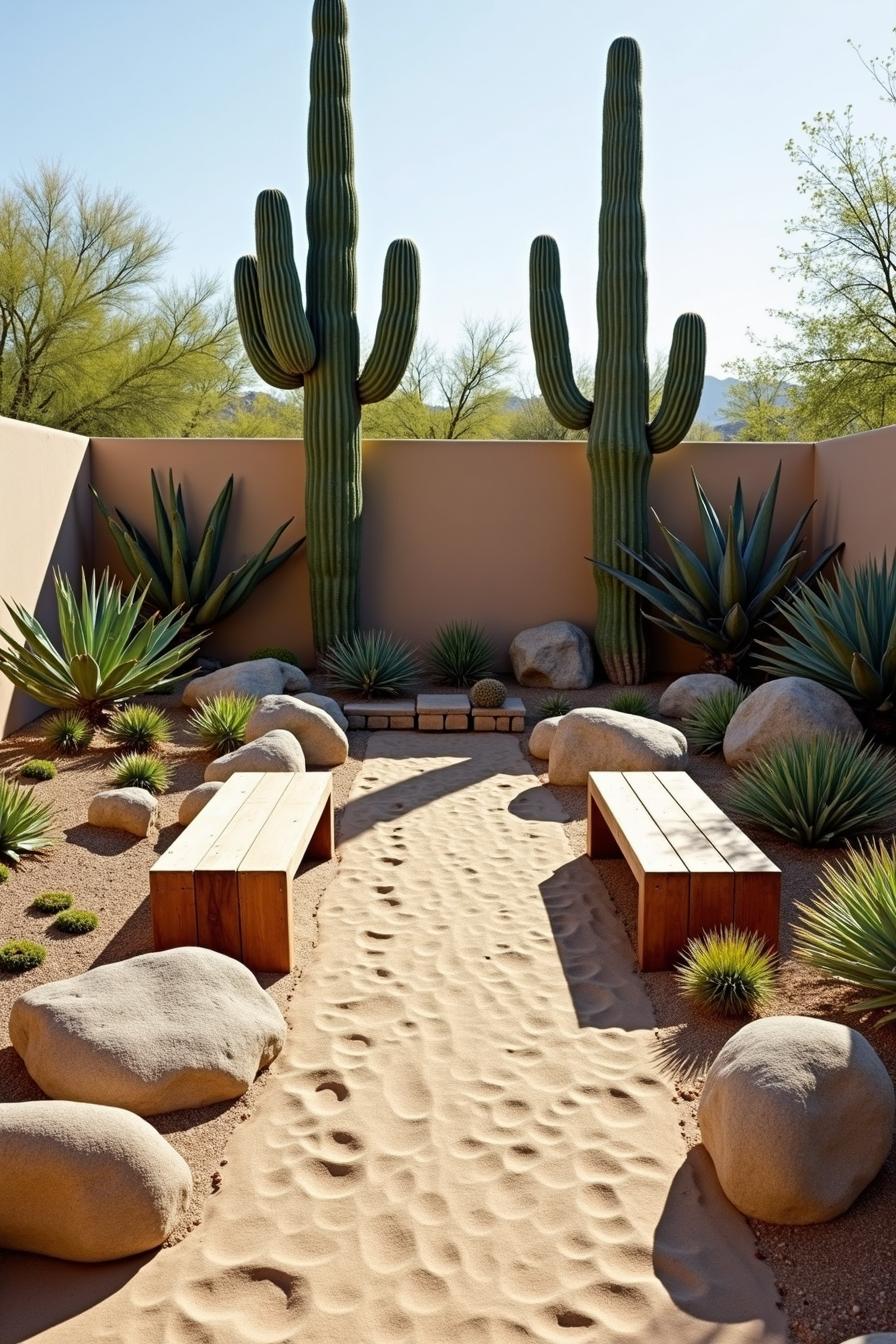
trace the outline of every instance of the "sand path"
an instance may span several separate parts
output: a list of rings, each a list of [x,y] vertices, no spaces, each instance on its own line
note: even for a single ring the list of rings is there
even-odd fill
[[[570,853],[557,801],[535,780],[514,738],[374,734],[342,823],[340,872],[320,906],[320,942],[292,1000],[289,1042],[253,1118],[233,1135],[221,1186],[194,1235],[147,1261],[94,1271],[9,1256],[0,1279],[2,1340],[121,1341],[125,1344],[493,1344],[648,1341],[782,1342],[786,1334],[770,1277],[742,1220],[726,1205],[700,1155],[687,1161],[671,1095],[656,1059],[653,1013],[633,967],[630,946],[590,862]],[[24,1332],[22,1297],[47,1303],[43,1330]],[[91,1274],[96,1302],[103,1273],[109,1297],[89,1308]]]

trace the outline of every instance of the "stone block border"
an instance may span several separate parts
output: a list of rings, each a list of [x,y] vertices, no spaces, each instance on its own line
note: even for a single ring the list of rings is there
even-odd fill
[[[525,705],[519,697],[508,697],[500,707],[474,707],[466,694],[449,693],[445,694],[420,694],[415,699],[347,702],[342,706],[350,729],[385,730],[416,730],[426,732],[452,731],[501,732],[523,732],[525,725]]]

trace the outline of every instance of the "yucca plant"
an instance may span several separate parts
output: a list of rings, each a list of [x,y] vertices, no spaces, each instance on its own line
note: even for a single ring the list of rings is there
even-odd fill
[[[570,712],[573,707],[572,702],[569,698],[561,693],[553,693],[543,697],[539,703],[537,714],[539,719],[562,716]]]
[[[735,712],[751,692],[745,687],[733,685],[729,688],[715,692],[698,702],[689,715],[684,718],[683,726],[690,749],[709,754],[721,751],[728,725]]]
[[[33,854],[48,849],[55,842],[56,836],[52,811],[50,805],[37,799],[32,789],[25,787],[0,774],[0,858],[13,862],[28,854]]]
[[[167,762],[159,756],[143,753],[132,752],[120,755],[112,761],[113,782],[115,786],[120,788],[135,787],[144,789],[154,794],[161,794],[168,788],[171,778],[171,768]]]
[[[253,696],[234,692],[225,692],[201,702],[192,713],[188,721],[188,730],[208,747],[219,752],[230,752],[243,744],[248,720],[257,702]]]
[[[419,662],[410,646],[382,629],[356,632],[333,642],[319,661],[329,683],[333,686],[360,694],[367,698],[377,695],[396,697],[409,688],[420,673]]]
[[[783,742],[737,772],[731,795],[732,806],[744,819],[773,830],[803,846],[822,846],[888,828],[896,814],[896,766],[892,755],[853,736],[833,735]]]
[[[699,1006],[725,1016],[746,1016],[754,1013],[768,1002],[774,986],[776,963],[775,957],[758,934],[731,926],[690,938],[682,955],[682,965],[676,973],[676,980],[681,993]]]
[[[609,708],[617,712],[641,716],[649,716],[653,710],[653,702],[650,696],[635,688],[625,688],[615,693],[609,703]]]
[[[105,571],[98,583],[95,573],[88,579],[82,570],[80,600],[67,577],[56,570],[54,580],[61,640],[59,650],[36,618],[17,603],[6,601],[6,606],[22,638],[20,642],[0,628],[0,637],[8,647],[0,649],[0,670],[15,685],[47,706],[77,710],[95,723],[110,705],[134,696],[169,687],[195,653],[203,637],[199,634],[177,644],[187,616],[175,613],[146,620],[140,615],[144,592],[136,582],[128,592]]]
[[[859,565],[851,576],[837,564],[832,581],[822,580],[813,588],[800,585],[778,601],[775,607],[791,628],[778,632],[775,639],[757,641],[762,652],[756,660],[759,668],[776,676],[806,676],[835,690],[860,710],[892,712],[896,698],[896,556],[889,564],[885,553],[881,562],[873,559]]]
[[[106,728],[107,735],[118,744],[136,752],[148,752],[171,739],[171,720],[163,710],[151,705],[132,704],[117,709],[110,715]]]
[[[877,841],[852,849],[841,863],[827,862],[822,867],[818,890],[809,903],[796,903],[797,919],[793,929],[795,955],[833,978],[867,991],[866,996],[848,1005],[849,1012],[886,1011],[878,1026],[896,1020],[896,842]]]
[[[737,481],[734,500],[724,525],[692,470],[703,545],[702,556],[671,532],[654,512],[654,517],[671,554],[673,564],[652,553],[638,554],[620,542],[620,548],[643,567],[656,584],[598,561],[592,562],[647,600],[660,614],[643,613],[648,620],[707,651],[709,667],[724,673],[734,671],[749,652],[759,624],[771,613],[775,599],[795,580],[803,554],[803,530],[815,503],[809,505],[779,547],[768,555],[781,470],[780,462],[769,489],[762,494],[752,521],[748,523],[741,481]],[[824,551],[802,577],[805,582],[817,574],[841,547],[833,546]]]
[[[91,486],[93,496],[106,521],[124,563],[145,594],[147,604],[163,615],[181,609],[195,628],[208,626],[232,613],[245,602],[260,582],[270,575],[304,544],[304,537],[273,557],[273,550],[292,518],[280,526],[260,551],[216,582],[234,490],[234,476],[230,476],[211,510],[197,545],[191,544],[181,485],[175,486],[173,472],[169,472],[167,499],[163,497],[154,471],[150,473],[156,533],[156,547],[118,510],[111,510]]]
[[[62,710],[48,718],[44,727],[44,736],[48,743],[62,754],[71,755],[77,754],[89,746],[94,736],[95,728],[81,712],[70,710]]]
[[[449,686],[464,687],[491,676],[495,662],[495,651],[484,629],[480,626],[468,621],[452,621],[439,628],[425,652],[425,665],[435,681]]]

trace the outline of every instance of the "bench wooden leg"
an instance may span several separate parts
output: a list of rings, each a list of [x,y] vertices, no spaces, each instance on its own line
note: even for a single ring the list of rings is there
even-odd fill
[[[320,818],[309,841],[306,852],[307,857],[322,860],[331,859],[335,852],[334,823],[334,812],[332,793],[328,798]]]
[[[734,922],[740,928],[751,930],[761,935],[772,949],[777,950],[779,943],[779,921],[781,878],[780,872],[756,872],[737,874],[735,879]]]
[[[690,889],[690,906],[688,924],[688,937],[695,937],[706,931],[731,925],[735,921],[734,874],[696,872],[691,874]]]
[[[199,945],[238,959],[242,956],[238,886],[237,874],[233,872],[209,870],[197,870],[193,876],[196,902],[197,939]]]
[[[644,971],[669,970],[687,939],[689,904],[689,879],[687,873],[660,874],[647,873],[643,876],[639,884],[637,951],[639,965]]]
[[[587,810],[587,834],[586,851],[589,858],[608,857],[618,857],[621,852],[620,847],[604,817],[589,786]]]
[[[289,972],[294,964],[293,904],[292,899],[292,875],[284,872],[243,872],[239,878],[239,897],[242,938],[242,960],[253,970]]]
[[[198,941],[196,908],[193,877],[191,873],[150,872],[150,904],[153,932],[154,950],[161,951],[181,946],[196,946]]]

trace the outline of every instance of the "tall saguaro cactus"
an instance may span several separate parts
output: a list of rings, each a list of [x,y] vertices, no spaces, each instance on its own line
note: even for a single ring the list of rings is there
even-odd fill
[[[642,121],[640,52],[635,40],[623,36],[612,43],[608,55],[603,118],[602,195],[599,223],[599,269],[597,285],[598,346],[593,402],[581,394],[574,379],[560,281],[559,255],[555,239],[543,235],[533,241],[530,257],[530,317],[538,380],[546,402],[555,418],[570,429],[588,429],[588,456],[593,482],[593,540],[598,607],[594,639],[608,678],[619,685],[642,681],[646,664],[644,634],[636,595],[599,567],[602,562],[633,573],[636,563],[617,546],[620,541],[640,555],[647,541],[647,489],[652,456],[678,445],[692,422],[702,393],[705,357],[705,330],[701,317],[686,312],[675,323],[662,402],[654,419],[649,422],[649,374],[646,343],[647,297],[644,218],[642,204]]]
[[[381,310],[371,352],[360,372],[356,293],[357,210],[345,0],[316,0],[313,7],[308,154],[306,304],[295,263],[290,212],[282,192],[267,189],[258,196],[255,221],[257,257],[241,256],[235,270],[235,292],[239,324],[247,355],[261,377],[276,388],[305,388],[306,506],[307,547],[315,644],[320,650],[357,627],[361,508],[361,405],[388,397],[403,377],[415,336],[419,301],[419,260],[415,245],[405,238],[392,242],[386,253]]]

